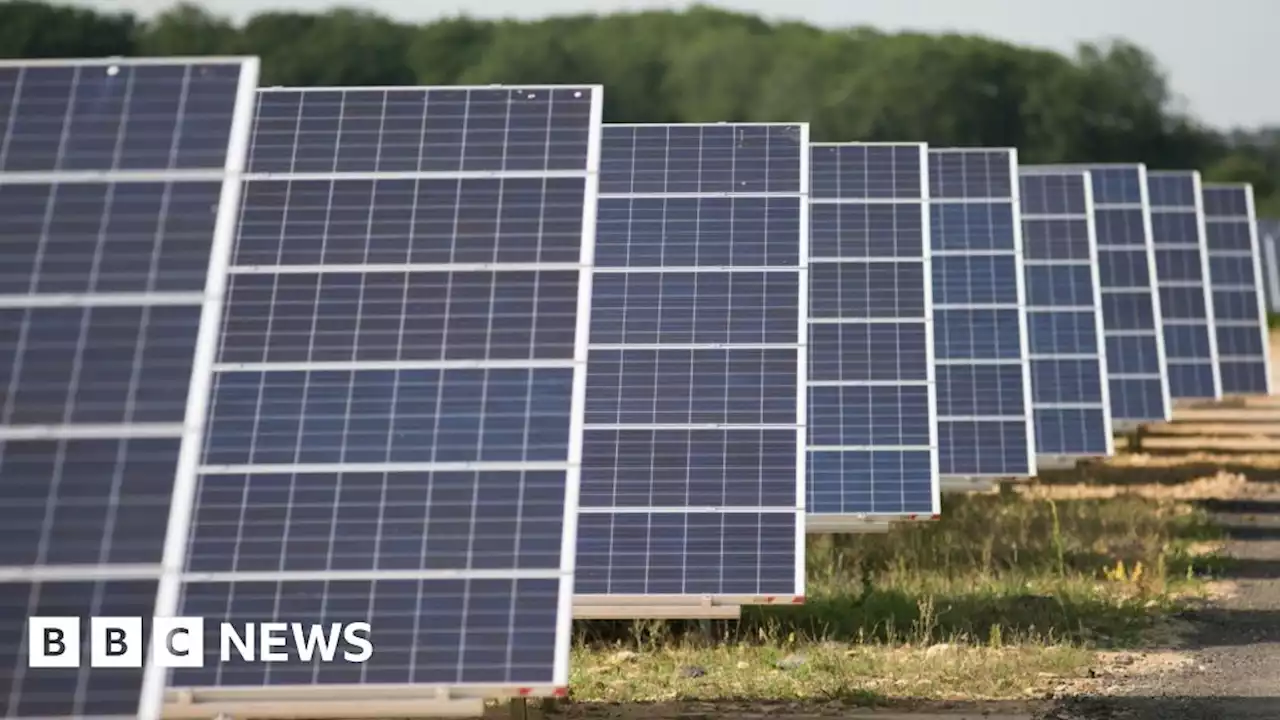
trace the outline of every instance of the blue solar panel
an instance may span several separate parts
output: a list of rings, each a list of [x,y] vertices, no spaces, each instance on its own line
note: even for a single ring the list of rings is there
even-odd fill
[[[576,576],[579,605],[637,603],[656,596],[716,596],[724,602],[772,602],[803,595],[804,345],[798,335],[805,322],[807,183],[807,124],[722,124],[714,125],[606,125],[603,132]]]
[[[1094,213],[1103,308],[1103,327],[1106,340],[1107,366],[1113,426],[1118,430],[1147,422],[1168,420],[1171,416],[1168,378],[1165,373],[1165,343],[1158,295],[1153,287],[1156,273],[1155,249],[1152,240],[1145,165],[1136,164],[1056,166],[1090,171],[1094,198]]]
[[[1203,236],[1203,214],[1200,204],[1200,173],[1196,171],[1148,171],[1147,180],[1151,210],[1152,239],[1156,264],[1156,283],[1160,297],[1160,308],[1165,347],[1165,366],[1171,399],[1216,399],[1222,395],[1218,369],[1217,350],[1210,290],[1206,281],[1209,263]]]
[[[153,616],[165,552],[165,517],[169,514],[184,438],[189,439],[187,399],[199,353],[199,326],[211,273],[209,264],[232,229],[236,194],[226,192],[243,163],[258,67],[257,59],[168,60],[0,61],[0,269],[0,381],[6,389],[0,402],[0,509],[0,601],[5,609],[0,641],[11,650],[0,664],[0,716],[139,716],[144,678],[142,670],[90,668],[47,670],[27,668],[25,619],[31,615]]]
[[[261,90],[243,198],[209,382],[207,433],[193,485],[179,490],[191,507],[179,612],[246,621],[370,622],[377,654],[370,663],[330,669],[296,656],[278,664],[218,663],[216,625],[205,641],[206,667],[175,670],[170,687],[272,687],[275,697],[306,697],[317,685],[382,684],[455,688],[457,694],[547,693],[566,684],[573,558],[564,550],[576,516],[582,384],[586,357],[585,312],[594,229],[600,87]]]
[[[928,222],[925,199],[926,145],[916,144],[815,144],[811,148],[809,366],[809,444],[807,518],[809,530],[836,529],[861,517],[933,515],[939,512],[937,451],[932,352],[933,343],[926,245]]]
[[[1112,455],[1113,450],[1099,286],[1091,185],[1088,171],[1023,169],[1019,172],[1027,303],[1027,318],[1038,465],[1063,464],[1080,457]]]
[[[1202,186],[1202,199],[1205,218],[1205,238],[1210,268],[1209,276],[1220,372],[1223,394],[1271,394],[1268,326],[1262,287],[1261,254],[1258,241],[1252,186],[1247,184],[1227,184],[1207,183]]]
[[[1022,272],[1023,256],[1016,183],[1017,159],[1013,149],[929,149],[930,229],[932,248],[932,292],[935,335],[939,461],[940,475],[964,478],[1034,476],[1035,455]]]

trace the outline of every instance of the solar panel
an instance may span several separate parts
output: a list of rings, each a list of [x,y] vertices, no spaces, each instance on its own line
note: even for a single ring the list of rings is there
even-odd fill
[[[1055,167],[1089,170],[1091,175],[1103,310],[1103,327],[1107,345],[1107,365],[1113,429],[1123,431],[1144,423],[1170,420],[1171,414],[1168,379],[1163,371],[1166,365],[1159,295],[1153,290],[1156,267],[1145,164],[1103,164],[1099,165],[1072,165]]]
[[[201,330],[218,333],[206,384],[207,432],[195,472],[176,491],[189,513],[172,524],[169,535],[185,539],[181,583],[170,602],[180,614],[249,622],[369,622],[375,654],[366,664],[330,665],[295,654],[282,663],[219,662],[216,627],[207,626],[205,667],[174,670],[169,688],[251,688],[276,701],[307,699],[319,685],[373,702],[395,685],[400,698],[432,699],[443,686],[452,697],[551,694],[566,685],[583,386],[602,92],[598,86],[492,88],[278,89],[260,91],[239,222],[227,272],[221,322]]]
[[[1035,475],[1034,426],[1031,403],[1024,288],[1022,274],[1023,255],[1017,187],[1017,158],[1015,149],[929,149],[930,221],[940,475],[944,480],[1026,476]]]
[[[630,607],[641,618],[657,604],[676,605],[708,596],[725,605],[788,601],[803,595],[804,374],[806,354],[799,330],[805,326],[807,192],[807,124],[606,125],[603,133],[576,577],[578,618],[609,605],[613,618]]]
[[[934,517],[940,510],[934,386],[932,308],[929,278],[927,190],[927,146],[920,143],[894,144],[813,144],[811,148],[809,348],[809,471],[806,526],[809,532],[850,529],[866,522],[882,528],[885,518]]]
[[[1280,245],[1280,220],[1272,219],[1258,219],[1257,230],[1260,244],[1263,275],[1263,285],[1267,302],[1267,307],[1270,312],[1280,312]]]
[[[1201,206],[1200,175],[1199,171],[1147,171],[1147,182],[1151,211],[1152,240],[1156,264],[1156,284],[1160,297],[1160,305],[1165,351],[1165,368],[1171,399],[1218,399],[1221,395],[1211,297],[1207,282],[1208,258],[1203,238],[1204,216]]]
[[[26,619],[30,616],[152,616],[167,554],[164,525],[154,521],[170,512],[175,476],[181,478],[184,443],[190,440],[188,390],[206,344],[196,331],[210,304],[210,272],[231,234],[259,61],[239,58],[159,59],[0,62],[0,307],[3,398],[0,407],[0,602],[5,610],[0,626],[0,717],[139,716],[144,671],[125,668],[28,669]]]
[[[1031,378],[1036,437],[1037,467],[1069,466],[1082,457],[1113,455],[1114,449],[1111,428],[1104,342],[1091,183],[1088,171],[1022,168],[1019,172]]]
[[[1213,318],[1215,323],[1219,365],[1223,393],[1228,395],[1267,394],[1271,392],[1268,327],[1262,286],[1262,274],[1252,185],[1205,183],[1202,187],[1202,199],[1206,223],[1205,242],[1209,258]]]

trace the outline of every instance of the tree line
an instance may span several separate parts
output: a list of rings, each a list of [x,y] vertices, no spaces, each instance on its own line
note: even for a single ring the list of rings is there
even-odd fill
[[[1254,182],[1261,211],[1280,216],[1280,128],[1216,130],[1186,113],[1155,59],[1143,49],[1125,41],[1081,44],[1071,56],[976,36],[881,32],[867,27],[824,29],[796,22],[771,23],[754,16],[697,6],[686,11],[564,16],[529,22],[452,17],[416,26],[350,8],[321,13],[263,12],[238,25],[190,4],[177,5],[151,19],[25,0],[0,1],[0,56],[9,58],[245,54],[262,56],[263,86],[548,83],[604,83],[607,122],[809,121],[813,141],[924,141],[941,146],[1016,146],[1025,163],[1143,161],[1153,168],[1199,168],[1208,179]]]

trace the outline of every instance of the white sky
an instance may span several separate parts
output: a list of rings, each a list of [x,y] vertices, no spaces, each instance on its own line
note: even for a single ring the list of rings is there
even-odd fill
[[[980,34],[1067,51],[1079,41],[1122,36],[1156,54],[1169,76],[1174,90],[1187,99],[1191,112],[1217,127],[1280,124],[1280,95],[1273,83],[1273,38],[1280,38],[1280,3],[1275,0],[924,0],[722,0],[713,4],[766,17],[797,19],[821,26],[869,25],[885,30],[955,31]],[[537,17],[556,14],[684,7],[689,3],[671,0],[364,0],[348,3],[399,19],[420,22],[463,12],[480,17]],[[281,9],[319,11],[337,4],[326,0],[206,0],[203,4],[214,12],[241,20],[254,12]],[[80,0],[80,4],[111,10],[131,10],[145,17],[171,4],[170,0]]]

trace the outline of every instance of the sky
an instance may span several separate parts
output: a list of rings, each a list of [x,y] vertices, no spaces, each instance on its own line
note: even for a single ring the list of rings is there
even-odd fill
[[[1280,124],[1280,91],[1269,85],[1276,56],[1271,47],[1280,39],[1280,2],[1269,0],[719,0],[709,4],[775,19],[794,19],[825,27],[868,25],[884,30],[952,31],[979,34],[1069,52],[1081,41],[1123,37],[1154,53],[1167,73],[1173,90],[1185,100],[1187,109],[1202,120],[1220,128]],[[256,12],[281,9],[319,11],[338,4],[350,4],[404,21],[425,22],[465,11],[472,16],[532,18],[558,14],[684,7],[689,3],[675,0],[366,0],[336,4],[328,0],[205,0],[202,4],[215,13],[241,20]],[[172,0],[82,0],[78,3],[106,10],[129,10],[146,17],[170,5]]]

